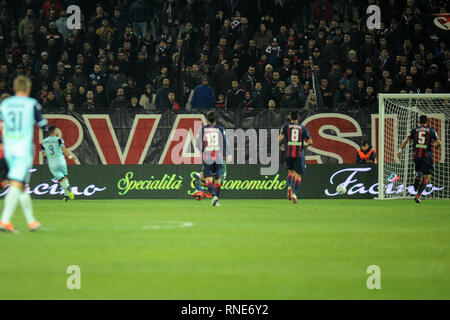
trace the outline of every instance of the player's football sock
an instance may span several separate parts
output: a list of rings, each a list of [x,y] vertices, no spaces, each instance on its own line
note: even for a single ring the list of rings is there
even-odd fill
[[[293,174],[288,174],[287,181],[288,187],[292,187],[293,186],[294,176]]]
[[[301,177],[297,177],[295,180],[294,189],[294,194],[297,195],[300,188],[301,182]]]
[[[20,189],[14,186],[10,186],[9,190],[5,198],[3,211],[2,218],[1,220],[3,224],[8,224],[10,221],[13,215],[19,201],[19,198],[22,192]]]
[[[198,191],[202,191],[201,180],[201,178],[199,174],[195,174],[194,177],[194,184],[197,190]]]
[[[417,176],[415,177],[414,186],[414,190],[417,192],[421,183],[421,178],[423,177],[419,176]]]
[[[70,184],[68,179],[67,178],[60,181],[60,184],[62,188],[63,188],[65,192],[64,195],[67,196],[68,196],[70,189]]]
[[[207,187],[209,192],[212,196],[213,198],[215,195],[214,185],[212,181],[211,182],[207,182],[206,184],[206,188]]]
[[[419,194],[420,196],[425,189],[429,182],[429,180],[423,179],[423,181],[418,192],[418,196]]]
[[[34,217],[32,203],[31,198],[27,191],[25,190],[20,194],[19,199],[20,204],[26,220],[28,224],[35,222],[35,218]]]
[[[220,198],[221,184],[219,183],[220,184],[215,184],[215,193],[218,198]]]

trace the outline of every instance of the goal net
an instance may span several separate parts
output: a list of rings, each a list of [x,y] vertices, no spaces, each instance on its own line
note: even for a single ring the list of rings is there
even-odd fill
[[[379,199],[393,199],[410,198],[416,194],[413,187],[415,175],[415,169],[412,150],[413,146],[410,141],[399,157],[397,155],[402,142],[407,136],[409,132],[417,126],[419,116],[425,114],[428,118],[428,125],[435,129],[442,143],[441,149],[433,147],[434,172],[427,187],[422,195],[427,198],[448,199],[450,195],[450,178],[449,149],[446,142],[450,140],[450,94],[379,94],[378,166]]]

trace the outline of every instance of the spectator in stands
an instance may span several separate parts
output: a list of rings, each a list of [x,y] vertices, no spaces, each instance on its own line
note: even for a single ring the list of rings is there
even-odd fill
[[[122,71],[119,65],[120,64],[115,64],[112,71],[108,76],[106,83],[106,90],[107,100],[109,101],[116,95],[117,91],[122,85],[122,84],[126,82],[126,77],[124,73],[120,71]]]
[[[292,88],[289,86],[287,86],[284,91],[284,92],[281,97],[280,106],[281,108],[292,109],[298,109],[299,107],[297,96],[294,93],[293,95]]]
[[[137,38],[141,38],[145,36],[147,32],[147,20],[151,20],[153,16],[153,12],[151,10],[150,6],[143,0],[135,0],[131,5],[129,9],[129,14],[128,16],[133,25],[133,31]]]
[[[217,102],[216,100],[215,107],[218,108],[225,108],[226,104],[226,102],[224,94],[219,94],[218,97]]]
[[[144,111],[144,110],[143,106],[139,104],[139,100],[137,96],[135,95],[133,95],[130,100],[130,102],[127,108],[128,108],[129,111],[137,112],[138,113]]]
[[[362,140],[360,145],[360,149],[357,151],[356,156],[356,163],[365,164],[376,164],[376,154],[374,148],[370,146],[368,140]]]
[[[344,81],[340,80],[338,88],[334,94],[333,103],[333,108],[336,112],[345,100],[345,94],[348,90],[346,89]]]
[[[376,94],[374,93],[374,89],[372,86],[368,85],[366,88],[366,92],[363,99],[363,106],[367,112],[371,113],[376,112],[378,107]]]
[[[250,91],[254,90],[256,82],[257,82],[255,67],[254,66],[250,66],[247,72],[241,80],[241,86],[244,91]]]
[[[270,101],[269,99],[268,106],[269,110],[275,110],[276,108],[276,101],[272,99]]]
[[[105,81],[105,75],[100,65],[98,64],[97,63],[94,67],[93,72],[90,74],[89,79],[90,77],[90,81],[89,85],[94,87],[100,84],[104,85]]]
[[[139,103],[141,105],[147,110],[155,110],[155,99],[156,95],[153,92],[153,90],[150,84],[147,84],[144,89],[144,93],[142,94],[140,98]]]
[[[231,85],[232,85],[232,88],[227,92],[226,97],[226,108],[241,108],[243,107],[243,103],[245,96],[245,91],[240,88],[239,85],[238,81],[233,81]]]
[[[128,103],[125,96],[125,92],[123,88],[119,88],[117,91],[116,97],[111,103],[111,109],[116,110],[122,110],[126,108]]]
[[[253,110],[257,107],[255,103],[255,101],[251,93],[247,91],[248,92],[245,92],[243,104],[244,110]]]
[[[208,85],[208,78],[203,76],[201,85],[199,85],[194,89],[194,93],[192,101],[192,107],[196,109],[204,109],[202,110],[213,108],[215,104],[215,97],[213,89]]]
[[[86,87],[84,86],[80,86],[76,92],[75,97],[74,95],[73,100],[75,104],[79,109],[86,100]]]
[[[59,103],[63,104],[66,100],[66,97],[68,94],[73,95],[74,93],[74,87],[73,85],[70,81],[66,83],[66,86],[64,90],[63,89],[59,97]]]
[[[190,110],[192,107],[192,101],[194,93],[194,90],[189,89],[189,88],[186,83],[187,82],[183,82],[182,87],[183,85],[183,91],[179,99],[180,108],[184,108],[188,110]]]
[[[175,94],[172,92],[170,92],[168,96],[168,97],[170,104],[170,109],[173,110],[180,110],[180,106],[178,102],[175,99]]]
[[[266,25],[262,22],[259,27],[259,31],[256,32],[253,38],[255,42],[256,47],[260,49],[261,50],[265,50],[273,39],[273,36],[271,31],[267,29]]]
[[[94,96],[95,102],[95,109],[99,111],[105,111],[109,109],[109,105],[107,99],[106,93],[103,85],[102,84],[98,84],[95,88]]]
[[[27,9],[26,16],[22,19],[20,21],[18,31],[19,38],[22,39],[31,31],[29,30],[34,30],[39,26],[39,22],[34,13],[32,9]],[[33,26],[33,29],[30,29],[29,26]]]
[[[109,21],[107,18],[104,18],[100,27],[98,29],[97,27],[96,33],[99,37],[100,41],[105,41],[108,34],[109,33],[113,35],[114,35],[114,29],[110,26]]]
[[[44,113],[52,113],[61,111],[60,108],[60,106],[57,101],[55,97],[55,95],[53,91],[49,91],[47,97],[47,99],[43,106],[42,105]]]
[[[258,81],[255,85],[255,89],[251,92],[252,97],[254,101],[255,106],[257,109],[261,109],[265,106],[267,102],[267,98],[262,86],[263,85],[259,82]]]
[[[92,90],[88,90],[86,94],[86,100],[82,105],[81,107],[84,112],[92,112],[96,111],[95,106],[95,96],[93,91]]]
[[[318,102],[323,100],[325,109],[332,107],[340,81],[351,94],[351,101],[347,101],[348,94],[343,92],[341,103],[355,108],[373,106],[373,98],[380,92],[391,93],[417,91],[449,92],[448,77],[450,52],[444,40],[434,35],[429,25],[423,25],[417,18],[416,6],[423,13],[446,12],[448,7],[444,1],[433,3],[433,9],[410,0],[405,5],[392,1],[369,1],[379,5],[384,15],[381,30],[365,30],[366,11],[362,2],[344,1],[339,8],[331,6],[337,1],[313,0],[263,1],[250,12],[246,1],[234,1],[234,11],[228,1],[174,0],[158,0],[151,6],[144,0],[119,1],[117,7],[111,6],[118,1],[107,1],[83,7],[83,23],[81,29],[67,30],[67,8],[73,1],[49,0],[38,1],[26,0],[22,2],[0,1],[0,91],[11,92],[13,78],[19,74],[29,75],[33,80],[33,96],[44,102],[49,91],[53,91],[57,103],[64,104],[69,93],[65,91],[68,81],[73,83],[72,100],[78,112],[86,99],[86,90],[93,90],[97,111],[106,94],[106,107],[117,98],[117,91],[124,86],[126,101],[133,95],[146,99],[145,108],[153,109],[160,97],[148,98],[163,87],[163,79],[168,78],[181,108],[189,109],[196,87],[200,85],[204,76],[208,77],[208,84],[216,94],[227,95],[234,80],[238,81],[259,107],[267,105],[268,100],[273,99],[280,105],[287,86],[292,88],[292,94],[299,100],[299,106],[313,106],[316,100],[310,92],[312,88],[312,67],[308,58],[312,56],[319,80]],[[348,23],[335,20],[336,13],[348,20],[356,5],[355,20]],[[169,108],[167,91],[161,97]],[[244,100],[243,92],[235,106],[241,105]],[[61,89],[54,88],[54,80],[59,80]],[[153,90],[144,88],[147,83],[153,84]],[[97,64],[104,76],[94,71]],[[42,90],[46,82],[51,89]],[[257,82],[261,82],[262,90],[257,88]],[[130,76],[134,80],[128,85]]]
[[[170,82],[169,78],[164,78],[162,83],[162,87],[157,90],[155,101],[155,105],[156,109],[166,109],[170,108],[170,102],[168,96],[171,91],[170,86]]]
[[[66,96],[65,94],[65,99],[61,104],[62,109],[66,112],[71,112],[75,110],[75,105],[72,100],[72,96],[74,96],[70,93],[69,92]]]
[[[230,69],[229,64],[227,60],[223,60],[220,64],[216,65],[215,73],[216,77],[217,88],[217,92],[224,94],[228,92],[228,91],[231,87],[231,84],[233,81],[238,79],[236,71],[232,69]]]
[[[56,16],[59,16],[60,11],[62,10],[62,6],[59,0],[47,0],[44,4],[42,8],[43,12],[43,17],[44,19],[48,19],[50,16],[50,11],[52,10],[55,12]]]

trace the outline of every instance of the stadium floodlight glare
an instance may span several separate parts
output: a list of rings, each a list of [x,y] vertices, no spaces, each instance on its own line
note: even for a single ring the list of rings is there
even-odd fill
[[[411,130],[417,126],[419,116],[425,114],[428,118],[428,125],[435,129],[442,143],[440,149],[433,147],[434,172],[430,184],[439,189],[431,194],[430,198],[448,199],[450,195],[450,175],[449,150],[447,143],[450,138],[450,94],[379,94],[379,101],[378,168],[379,199],[398,199],[411,197],[406,190],[414,183],[415,171],[411,141],[399,158],[397,154],[401,144]],[[386,192],[386,188],[397,188],[397,192]],[[389,178],[394,175],[399,178],[394,181]]]

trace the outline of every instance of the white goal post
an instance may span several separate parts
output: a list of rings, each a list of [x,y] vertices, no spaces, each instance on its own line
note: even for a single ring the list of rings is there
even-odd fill
[[[419,116],[425,114],[429,118],[428,125],[435,129],[442,143],[441,148],[433,148],[434,171],[431,180],[423,194],[428,198],[446,199],[450,198],[450,153],[447,144],[450,138],[450,94],[379,94],[378,138],[378,182],[379,190],[378,199],[398,199],[411,198],[415,193],[413,186],[415,175],[415,168],[413,160],[412,143],[408,144],[399,158],[397,154],[401,144],[411,130],[417,126]]]

